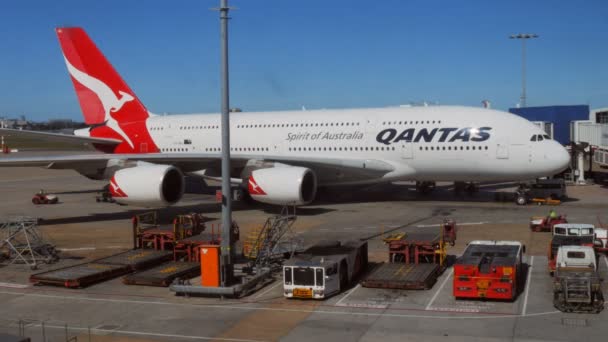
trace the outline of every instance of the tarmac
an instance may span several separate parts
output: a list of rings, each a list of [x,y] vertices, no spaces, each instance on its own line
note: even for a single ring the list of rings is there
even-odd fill
[[[438,226],[445,218],[455,219],[459,227],[457,243],[447,251],[453,255],[460,255],[470,240],[487,239],[521,240],[526,246],[527,282],[514,302],[454,300],[451,289],[452,269],[448,268],[429,291],[408,291],[364,288],[355,284],[347,291],[322,301],[288,300],[283,298],[280,275],[270,284],[250,296],[239,299],[225,299],[176,296],[166,288],[123,285],[119,278],[78,290],[30,285],[27,280],[34,271],[23,265],[0,266],[0,332],[18,335],[20,326],[33,341],[64,341],[68,337],[77,337],[81,341],[187,341],[205,340],[226,341],[508,341],[603,341],[608,334],[608,309],[599,314],[564,314],[553,307],[552,278],[548,275],[546,254],[550,238],[549,233],[532,233],[528,227],[530,217],[546,215],[550,208],[543,206],[518,206],[511,202],[494,202],[494,191],[507,191],[513,184],[482,186],[478,194],[455,196],[448,185],[440,185],[432,195],[418,195],[410,183],[380,185],[362,189],[343,188],[322,194],[320,201],[299,209],[293,232],[306,243],[332,239],[369,238],[371,262],[386,261],[387,250],[381,239],[387,234],[411,227],[422,229]],[[40,267],[44,270],[112,254],[131,248],[131,216],[150,210],[95,202],[96,192],[106,183],[89,180],[72,171],[29,168],[0,168],[0,220],[17,214],[42,218],[41,231],[61,249],[63,258],[58,264]],[[570,200],[555,208],[557,212],[567,214],[569,221],[600,224],[608,221],[608,188],[592,185],[567,188]],[[215,201],[214,188],[190,183],[190,188],[201,190],[187,195],[179,205],[161,211],[161,218],[167,221],[177,213],[200,212],[213,218],[220,218],[220,206]],[[240,225],[242,238],[251,229],[263,224],[267,217],[279,213],[276,207],[235,203],[234,218]],[[33,206],[31,196],[40,189],[59,195],[60,204]],[[600,257],[600,271],[604,279],[608,273],[608,259]],[[608,295],[608,283],[604,283],[604,293]]]

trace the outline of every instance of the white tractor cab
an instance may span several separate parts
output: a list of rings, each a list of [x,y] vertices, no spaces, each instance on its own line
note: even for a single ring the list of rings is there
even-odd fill
[[[583,244],[589,243],[594,245],[592,246],[597,249],[595,250],[604,252],[608,250],[608,230],[601,228],[597,228],[591,224],[571,223],[555,224],[553,230],[553,236],[570,237],[582,237],[581,243]]]
[[[596,256],[593,248],[588,246],[563,246],[558,249],[557,258],[557,270],[568,268],[588,268],[593,271],[597,270]]]
[[[349,241],[345,242],[336,241],[316,244],[301,252],[285,262],[283,268],[284,296],[288,298],[300,298],[323,299],[345,290],[354,279],[367,269],[368,263],[368,246],[367,241]]]
[[[593,236],[595,228],[593,224],[569,223],[558,224],[554,225],[553,232],[553,236]]]

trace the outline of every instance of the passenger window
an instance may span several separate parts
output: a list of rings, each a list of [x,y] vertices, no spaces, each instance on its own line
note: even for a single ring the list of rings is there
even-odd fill
[[[537,141],[537,135],[533,135],[531,139],[531,141]]]

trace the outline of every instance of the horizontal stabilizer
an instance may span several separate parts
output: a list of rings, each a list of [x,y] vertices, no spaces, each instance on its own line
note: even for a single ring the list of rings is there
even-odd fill
[[[47,143],[58,142],[78,145],[95,144],[115,146],[123,142],[121,140],[109,138],[100,138],[65,134],[23,130],[0,128],[0,135],[4,136],[6,144],[10,146],[11,137],[18,139],[21,138],[30,139],[34,139],[42,144]]]

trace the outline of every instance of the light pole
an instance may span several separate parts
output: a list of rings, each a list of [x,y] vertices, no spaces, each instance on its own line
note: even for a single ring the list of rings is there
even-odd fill
[[[221,55],[221,131],[222,144],[221,153],[222,158],[221,167],[222,184],[221,188],[222,198],[222,220],[221,259],[220,263],[221,277],[221,286],[226,287],[231,285],[233,279],[234,273],[232,261],[232,250],[233,245],[232,236],[232,199],[230,177],[230,148],[229,115],[229,91],[228,68],[228,15],[229,9],[227,0],[221,0],[219,9],[220,15],[220,31],[221,41],[220,45]]]
[[[509,39],[520,39],[522,42],[522,93],[520,99],[520,107],[526,107],[526,40],[540,37],[536,34],[523,34],[509,35]]]

